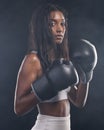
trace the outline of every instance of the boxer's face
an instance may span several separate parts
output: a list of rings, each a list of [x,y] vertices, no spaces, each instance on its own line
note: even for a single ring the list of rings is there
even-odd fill
[[[50,13],[49,20],[49,27],[51,31],[52,36],[54,43],[59,44],[61,44],[63,40],[65,33],[66,29],[65,20],[63,13],[59,11],[53,11]]]

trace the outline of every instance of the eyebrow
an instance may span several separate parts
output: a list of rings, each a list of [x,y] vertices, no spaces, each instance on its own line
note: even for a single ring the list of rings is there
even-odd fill
[[[48,20],[56,21],[56,19],[50,19]],[[64,21],[66,20],[64,19],[59,19]]]

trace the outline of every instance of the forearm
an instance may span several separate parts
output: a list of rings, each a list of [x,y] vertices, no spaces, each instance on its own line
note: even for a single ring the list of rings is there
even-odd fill
[[[36,106],[39,101],[38,101],[33,92],[31,92],[25,95],[20,98],[16,98],[16,100],[14,102],[14,110],[17,115],[21,115],[26,113],[32,109],[32,108]]]
[[[88,96],[89,87],[89,83],[85,84],[79,83],[78,86],[69,92],[69,100],[76,106],[82,108],[80,107],[84,107],[85,104]]]
[[[76,92],[77,90],[76,95],[76,102],[79,107],[83,107],[86,103],[86,102],[88,95],[89,87],[89,83],[85,84],[80,83],[78,86]]]

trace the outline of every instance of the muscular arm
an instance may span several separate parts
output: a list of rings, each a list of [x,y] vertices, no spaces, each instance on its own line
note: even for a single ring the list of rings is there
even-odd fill
[[[68,93],[69,99],[74,105],[80,108],[84,106],[86,102],[88,94],[89,88],[89,83],[85,84],[83,84],[80,82],[76,88],[76,86],[71,88],[70,92]]]
[[[40,67],[41,69],[40,63],[36,55],[32,53],[28,55],[24,58],[24,59],[19,70],[17,80],[15,93],[14,104],[14,110],[16,114],[20,115],[25,113],[32,109],[38,102],[38,100],[35,96],[33,92],[31,90],[31,85],[38,77],[41,72],[40,69],[41,71]]]

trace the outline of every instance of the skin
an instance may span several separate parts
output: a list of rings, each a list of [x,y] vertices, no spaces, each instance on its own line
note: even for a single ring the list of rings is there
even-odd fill
[[[76,86],[78,87],[71,87],[71,89],[69,93],[68,94],[68,99],[63,100],[55,102],[56,103],[40,103],[36,96],[33,92],[31,88],[32,83],[38,79],[43,73],[42,67],[40,63],[40,61],[38,57],[35,53],[31,53],[27,55],[24,58],[18,73],[17,81],[16,86],[14,104],[14,110],[17,115],[21,115],[29,111],[38,104],[38,107],[39,113],[46,115],[50,115],[54,116],[63,117],[68,116],[70,112],[69,107],[69,103],[72,102],[75,106],[79,107],[83,107],[85,105],[88,93],[89,85],[90,84],[82,84],[81,80],[80,83]],[[49,22],[49,27],[51,31],[53,38],[55,44],[61,44],[63,40],[66,29],[65,24],[65,19],[63,15],[60,11],[52,11],[49,18],[50,24]]]

